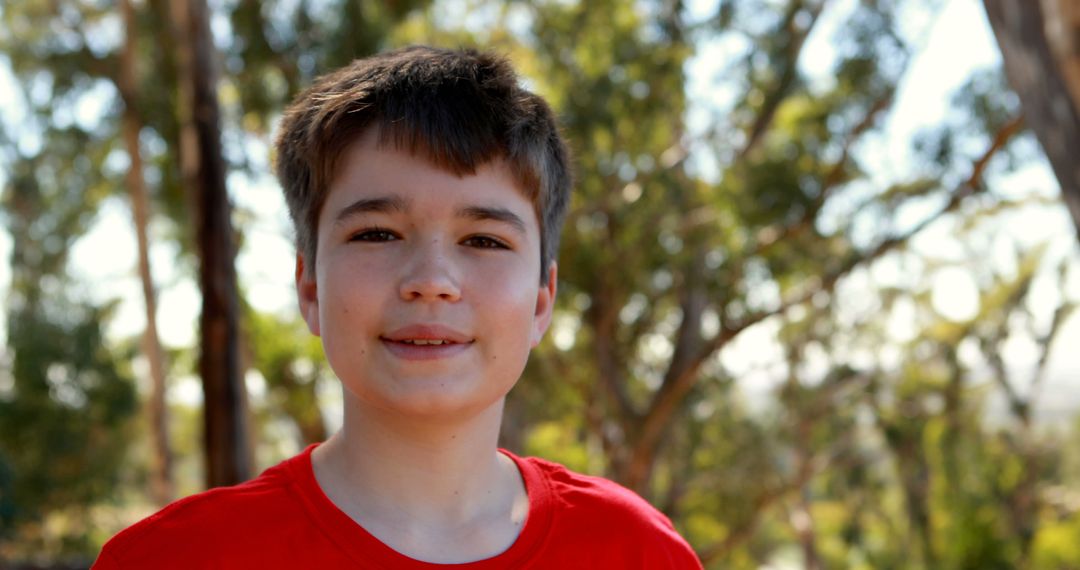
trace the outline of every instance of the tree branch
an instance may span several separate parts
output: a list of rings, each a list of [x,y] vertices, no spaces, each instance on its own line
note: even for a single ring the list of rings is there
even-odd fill
[[[947,214],[956,210],[963,201],[981,187],[981,179],[988,162],[1020,129],[1023,121],[1018,116],[1005,125],[997,134],[989,147],[974,163],[969,177],[953,191],[951,199],[943,208],[923,221],[907,232],[884,240],[866,254],[853,256],[836,269],[819,278],[802,292],[770,310],[756,311],[735,324],[722,320],[720,333],[704,344],[703,348],[681,368],[666,376],[664,382],[653,398],[641,422],[640,436],[633,449],[628,474],[640,479],[627,478],[624,483],[635,489],[643,489],[647,483],[648,464],[663,439],[664,433],[680,404],[696,383],[701,366],[742,331],[771,317],[783,314],[791,307],[804,304],[820,292],[832,292],[839,280],[858,267],[865,265],[908,243],[910,239]]]
[[[789,4],[780,28],[788,33],[788,42],[784,49],[783,67],[774,88],[766,97],[748,132],[746,144],[738,153],[736,161],[741,161],[758,145],[771,125],[777,111],[797,83],[798,73],[798,61],[806,39],[814,27],[827,1],[823,0],[809,5],[803,0],[795,0]],[[801,30],[796,24],[800,13],[809,13],[810,22]]]
[[[758,238],[749,256],[759,256],[773,246],[789,238],[799,236],[813,227],[819,212],[836,187],[843,181],[843,173],[849,159],[852,148],[870,128],[880,114],[890,108],[894,100],[895,88],[874,102],[859,123],[854,126],[845,139],[840,157],[829,169],[822,181],[821,191],[800,219],[792,224],[786,224],[778,228],[771,226],[757,233]]]

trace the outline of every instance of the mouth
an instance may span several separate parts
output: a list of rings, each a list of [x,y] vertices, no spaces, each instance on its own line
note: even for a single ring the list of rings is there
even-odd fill
[[[390,352],[400,358],[407,360],[429,360],[445,358],[458,354],[468,348],[476,339],[453,328],[441,325],[410,325],[392,331],[379,337]]]
[[[474,341],[472,336],[447,325],[435,324],[412,324],[395,329],[383,334],[381,338],[386,341],[423,346],[428,345],[457,344],[466,344]]]

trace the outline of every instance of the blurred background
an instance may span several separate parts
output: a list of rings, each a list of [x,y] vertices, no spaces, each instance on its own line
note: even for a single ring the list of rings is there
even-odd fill
[[[294,308],[292,230],[271,169],[271,142],[282,107],[318,74],[380,49],[416,43],[492,48],[511,57],[526,85],[553,103],[576,155],[577,183],[560,253],[559,301],[553,326],[508,402],[502,446],[621,481],[667,513],[710,569],[1080,569],[1080,258],[1080,3],[1070,0],[556,0],[532,2],[469,0],[10,0],[0,5],[0,287],[5,315],[0,324],[0,567],[86,568],[108,537],[174,498],[246,479],[328,435],[340,424],[340,389]]]

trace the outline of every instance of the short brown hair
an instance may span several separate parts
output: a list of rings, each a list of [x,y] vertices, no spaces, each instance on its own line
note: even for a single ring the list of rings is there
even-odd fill
[[[389,144],[431,161],[436,166],[460,176],[474,173],[478,167],[495,159],[505,159],[514,178],[534,206],[541,230],[541,283],[547,284],[549,264],[555,257],[572,181],[568,148],[560,134],[551,109],[543,99],[520,86],[513,68],[501,57],[472,50],[452,50],[413,46],[357,60],[318,79],[286,108],[275,143],[276,169],[296,232],[296,246],[312,269],[317,249],[318,218],[343,149],[369,128],[378,128],[379,144]]]

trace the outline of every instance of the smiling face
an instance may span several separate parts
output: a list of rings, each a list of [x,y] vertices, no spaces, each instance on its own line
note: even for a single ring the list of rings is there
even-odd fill
[[[306,269],[298,259],[297,285],[302,313],[312,333],[321,336],[329,363],[357,404],[416,415],[476,414],[500,402],[520,376],[531,348],[539,342],[549,323],[555,292],[555,264],[550,265],[548,285],[541,285],[537,271],[540,261],[540,232],[533,206],[518,188],[504,163],[497,161],[480,166],[474,175],[458,177],[404,151],[377,145],[377,134],[371,129],[343,151],[340,170],[329,189],[318,223],[316,267]]]

